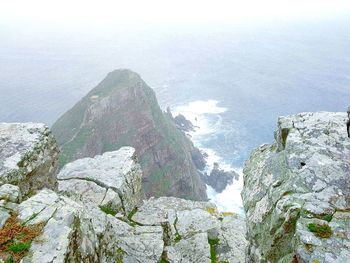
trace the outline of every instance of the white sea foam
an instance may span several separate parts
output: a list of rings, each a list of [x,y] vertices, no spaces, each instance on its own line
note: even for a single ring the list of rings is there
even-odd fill
[[[181,114],[185,116],[193,125],[197,127],[194,132],[189,132],[194,142],[197,140],[200,141],[200,137],[216,132],[218,127],[221,125],[222,119],[219,113],[224,113],[227,109],[223,107],[218,107],[218,101],[212,100],[206,101],[196,101],[188,103],[188,104],[176,107],[174,111],[174,115]],[[214,121],[209,119],[208,116],[209,115],[217,117]]]
[[[185,116],[196,127],[195,131],[189,132],[190,135],[196,147],[205,152],[208,156],[206,160],[207,162],[207,166],[205,172],[208,173],[212,170],[214,163],[219,163],[221,169],[226,170],[224,171],[234,170],[240,174],[239,181],[234,180],[233,184],[227,186],[225,190],[221,193],[217,193],[212,187],[207,186],[207,194],[209,199],[217,205],[219,211],[228,211],[243,214],[242,202],[240,194],[243,185],[242,172],[241,168],[236,169],[224,161],[213,149],[202,146],[202,141],[207,140],[210,135],[214,134],[222,129],[222,117],[219,115],[223,113],[228,109],[218,106],[218,101],[212,100],[206,101],[196,101],[188,103],[188,104],[176,107],[173,112],[174,116],[181,114]]]
[[[241,193],[243,185],[243,178],[242,169],[235,169],[236,172],[240,175],[238,181],[234,180],[233,184],[227,186],[225,190],[221,193],[217,193],[212,187],[208,186],[207,187],[207,194],[209,199],[217,205],[219,211],[224,212],[222,211],[234,212],[242,215],[244,214],[243,209],[242,201],[240,193]]]

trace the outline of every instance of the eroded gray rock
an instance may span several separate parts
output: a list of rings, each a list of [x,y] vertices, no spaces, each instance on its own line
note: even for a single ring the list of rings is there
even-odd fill
[[[98,248],[100,262],[116,262],[117,259],[123,262],[158,262],[161,257],[164,245],[163,238],[163,229],[159,226],[145,226],[137,225],[128,219],[129,214],[133,212],[140,203],[142,195],[141,186],[141,181],[142,173],[135,154],[135,150],[130,147],[124,147],[119,150],[114,152],[109,152],[94,158],[86,158],[78,160],[66,165],[58,175],[59,183],[58,188],[59,192],[80,203],[84,208],[88,217],[91,218],[92,226],[100,241]]]
[[[0,123],[0,185],[6,184],[10,184],[19,186],[22,195],[25,196],[45,187],[55,189],[56,185],[56,177],[55,175],[57,167],[59,149],[53,136],[47,126],[43,124],[33,123]]]
[[[276,142],[271,145],[264,145],[253,152],[244,169],[244,186],[242,194],[246,215],[248,239],[250,246],[248,252],[250,261],[257,262],[290,262],[294,260],[301,262],[344,262],[350,251],[349,241],[350,235],[349,217],[350,205],[350,186],[349,181],[350,161],[350,140],[347,135],[346,126],[347,117],[345,113],[317,112],[319,113],[303,113],[291,116],[279,118],[277,130],[275,134]],[[320,226],[330,226],[330,237],[320,237],[317,233]],[[312,227],[316,225],[316,232],[311,232]]]
[[[209,263],[211,262],[210,247],[208,241],[208,237],[207,233],[203,232],[201,233],[195,234],[186,239],[183,239],[176,243],[172,246],[167,247],[166,251],[168,260],[171,263],[187,263],[198,262]]]
[[[245,251],[247,243],[245,239],[245,225],[244,220],[231,213],[218,213],[214,204],[207,202],[197,202],[171,197],[162,197],[157,199],[151,198],[142,205],[132,217],[132,221],[139,224],[152,226],[157,225],[163,227],[165,248],[164,246],[163,258],[171,262],[211,262],[211,257],[215,258],[221,262],[245,262]],[[209,242],[213,244],[212,251]]]
[[[106,201],[103,203],[110,203],[115,209],[122,208],[126,214],[130,213],[141,201],[142,195],[141,183],[142,173],[138,163],[134,148],[130,147],[123,147],[117,151],[104,153],[93,158],[85,158],[77,160],[64,166],[57,177],[59,181],[59,192],[63,193],[73,199],[79,201],[86,203],[91,202],[95,205],[101,205],[107,193],[108,202]],[[111,195],[115,197],[115,200],[111,200]]]
[[[65,197],[60,196],[50,190],[42,190],[36,195],[22,203],[17,207],[18,218],[22,223],[27,225],[44,223],[43,233],[32,241],[32,243],[27,256],[21,262],[26,263],[32,262],[35,263],[40,262],[44,263],[55,262],[98,262],[97,245],[99,242],[91,224],[91,219],[86,216],[86,212],[81,205]]]

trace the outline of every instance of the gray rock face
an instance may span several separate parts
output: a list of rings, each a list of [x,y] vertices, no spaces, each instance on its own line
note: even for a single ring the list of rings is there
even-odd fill
[[[24,263],[35,263],[40,262],[44,263],[55,262],[98,262],[98,256],[96,248],[98,241],[97,237],[92,227],[90,218],[86,217],[86,212],[81,205],[65,197],[61,196],[50,190],[42,190],[36,195],[20,204],[16,210],[20,222],[27,224],[33,224],[44,223],[45,225],[42,234],[33,241],[28,254],[22,261]]]
[[[229,213],[218,213],[214,204],[206,202],[197,202],[169,197],[162,197],[156,199],[152,198],[144,203],[131,218],[133,222],[141,225],[158,226],[162,226],[164,233],[164,250],[161,257],[169,262],[211,262],[211,258],[215,258],[219,262],[245,262],[245,250],[247,243],[244,235],[245,231],[245,222],[236,215]]]
[[[275,134],[276,142],[271,145],[264,145],[254,151],[244,170],[244,186],[242,195],[247,218],[247,236],[250,243],[248,253],[248,260],[256,262],[347,262],[350,257],[350,185],[349,181],[350,161],[350,140],[347,135],[347,115],[342,113],[334,113],[320,112],[318,113],[303,113],[291,116],[279,118],[277,130]]]
[[[57,166],[58,156],[59,150],[55,140],[47,126],[43,124],[31,123],[0,123],[0,185],[7,184],[18,185],[23,196],[35,191],[44,187],[48,188],[55,189],[56,185],[56,179],[55,175]]]
[[[237,180],[239,179],[239,174],[232,170],[233,171],[227,171],[220,169],[219,165],[218,163],[214,163],[214,167],[210,173],[210,175],[205,174],[204,173],[203,178],[207,185],[209,185],[214,188],[216,192],[221,193],[228,186],[226,185],[232,184],[234,179]]]
[[[184,115],[180,114],[174,118],[174,121],[177,127],[182,131],[186,133],[187,132],[193,131],[195,130],[195,126],[190,122],[192,121],[187,120]]]
[[[64,194],[75,200],[85,203],[93,203],[94,206],[99,205],[113,209],[118,213],[122,209],[127,214],[131,212],[141,201],[142,197],[141,181],[142,173],[135,154],[135,149],[130,147],[124,147],[117,151],[104,153],[93,158],[86,158],[80,159],[66,165],[60,172],[57,177],[59,181],[58,191]]]

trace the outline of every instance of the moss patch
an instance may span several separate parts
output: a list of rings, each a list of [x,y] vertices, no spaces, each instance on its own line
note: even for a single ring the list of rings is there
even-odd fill
[[[169,261],[167,261],[167,260],[162,258],[159,262],[160,263],[169,263]]]
[[[235,216],[238,215],[232,212],[223,212],[220,214],[224,217]]]
[[[29,226],[26,226],[18,221],[16,214],[13,214],[7,221],[3,228],[0,231],[0,255],[4,255],[6,260],[5,262],[20,262],[23,257],[25,257],[28,252],[32,242],[34,238],[40,235],[45,224],[42,223]]]
[[[116,259],[116,263],[123,263],[123,256],[125,252],[120,248],[118,248],[117,251]]]
[[[309,231],[314,233],[317,236],[323,238],[328,238],[332,236],[333,232],[331,228],[328,224],[317,224],[311,223],[307,226],[309,230]]]
[[[215,208],[213,207],[210,207],[206,208],[206,211],[212,215],[215,215],[217,212]]]
[[[113,216],[115,216],[117,213],[117,211],[109,207],[101,206],[98,207],[104,212],[104,213],[109,214]]]
[[[332,214],[329,214],[322,216],[322,219],[328,222],[330,222],[332,220],[333,216]]]
[[[217,239],[212,239],[208,238],[208,242],[210,246],[210,253],[211,259],[211,263],[218,263],[218,260],[216,250],[216,245],[218,244],[219,240],[219,239],[215,238]]]

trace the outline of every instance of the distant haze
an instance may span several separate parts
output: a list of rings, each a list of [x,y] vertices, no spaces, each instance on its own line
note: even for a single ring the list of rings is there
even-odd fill
[[[350,4],[348,0],[215,0],[150,0],[146,1],[134,0],[103,0],[99,1],[79,0],[55,0],[51,1],[45,0],[35,0],[27,1],[14,0],[10,1],[1,1],[0,21],[13,25],[21,25],[28,29],[34,27],[50,29],[62,27],[71,29],[77,26],[82,26],[91,28],[124,26],[149,24],[158,25],[180,24],[184,25],[205,24],[216,22],[234,23],[238,21],[251,21],[265,19],[276,19],[280,20],[297,19],[316,19],[344,14],[349,14]]]
[[[118,68],[129,68],[139,73],[156,92],[161,106],[174,108],[197,101],[217,101],[217,106],[227,109],[224,113],[208,116],[208,123],[217,130],[200,143],[203,147],[213,149],[225,162],[240,168],[251,150],[259,144],[272,141],[277,117],[302,111],[344,111],[350,103],[350,1],[295,0],[291,1],[276,0],[258,1],[102,1],[3,1],[0,11],[0,121],[40,121],[50,125],[104,78],[107,73]]]

